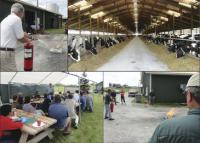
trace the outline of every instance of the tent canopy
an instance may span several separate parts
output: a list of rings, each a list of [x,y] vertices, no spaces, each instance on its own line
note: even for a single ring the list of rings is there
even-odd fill
[[[83,72],[72,72],[68,73],[60,72],[1,72],[0,75],[1,84],[15,83],[28,84],[47,84],[51,83],[54,84],[73,85],[78,85],[78,79],[79,77],[88,79],[89,80],[97,83],[103,81],[103,73],[99,72],[93,72],[85,73],[86,77],[84,77]]]

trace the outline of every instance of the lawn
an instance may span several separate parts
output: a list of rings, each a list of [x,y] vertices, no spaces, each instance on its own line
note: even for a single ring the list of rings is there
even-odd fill
[[[102,101],[103,97],[100,95],[95,95],[94,98],[94,112],[92,113],[83,113],[81,117],[81,121],[80,125],[78,129],[73,129],[71,135],[67,136],[63,136],[62,133],[63,132],[58,131],[54,132],[54,139],[50,142],[57,143],[97,143],[103,143],[103,99]],[[49,139],[45,139],[40,142],[41,143],[48,143],[49,141]]]

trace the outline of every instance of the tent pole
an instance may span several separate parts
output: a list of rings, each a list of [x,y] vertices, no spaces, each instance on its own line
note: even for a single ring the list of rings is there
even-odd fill
[[[16,76],[18,72],[15,72],[15,73],[8,83],[8,97],[10,101],[11,94],[11,90],[10,85],[12,82],[12,81]]]
[[[80,77],[78,77],[78,81],[79,89],[79,123],[81,123],[81,107],[80,98],[81,90],[80,85],[81,87],[80,82]]]

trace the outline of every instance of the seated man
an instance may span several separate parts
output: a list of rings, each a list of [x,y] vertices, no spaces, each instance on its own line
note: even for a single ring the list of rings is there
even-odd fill
[[[77,104],[76,102],[73,98],[73,95],[70,93],[68,97],[69,98],[65,100],[65,105],[66,105],[68,109],[69,117],[71,117],[72,121],[73,119],[75,123],[73,127],[77,129],[78,127],[79,119],[78,115],[77,115],[75,110],[77,106],[79,106],[78,102]]]
[[[79,94],[81,95],[80,99],[81,107],[81,111],[84,112],[86,108],[86,97],[83,93]]]
[[[74,94],[73,98],[76,102],[78,105],[80,101],[80,97],[79,90],[76,90]],[[78,115],[79,111],[79,106],[77,106],[76,108],[76,112]]]
[[[64,135],[69,135],[71,130],[71,119],[68,114],[68,110],[66,106],[63,104],[61,104],[61,97],[58,95],[56,95],[54,101],[55,102],[51,105],[50,105],[48,113],[50,117],[51,117],[57,120],[56,128],[57,127],[59,129],[64,130]]]
[[[8,104],[1,106],[0,111],[0,143],[17,143],[19,140],[21,135],[21,131],[19,130],[23,127],[23,123],[19,122],[14,122],[10,117],[12,116],[11,112],[12,108],[12,106]]]
[[[187,105],[189,109],[188,113],[189,114],[183,117],[174,118],[163,122],[157,127],[149,143],[196,143],[200,143],[200,74],[198,73],[197,73],[190,78],[187,84],[185,92],[186,96]]]
[[[88,91],[85,92],[86,96],[86,110],[90,112],[93,112],[93,99],[91,95],[90,96]]]
[[[29,96],[26,96],[25,99],[23,107],[23,109],[25,112],[29,112],[34,113],[35,112],[35,108],[32,106],[30,102],[31,100]]]
[[[44,100],[42,104],[41,105],[41,109],[42,109],[44,113],[48,113],[48,110],[51,103],[51,100],[49,99],[47,94],[44,94]]]

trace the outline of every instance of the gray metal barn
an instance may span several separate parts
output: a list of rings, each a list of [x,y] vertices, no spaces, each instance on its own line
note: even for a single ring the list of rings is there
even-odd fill
[[[45,29],[49,29],[60,28],[62,27],[62,15],[60,14],[55,13],[39,7],[37,7],[28,3],[22,1],[16,0],[0,0],[0,11],[1,9],[0,16],[0,21],[1,21],[7,16],[10,14],[10,9],[12,5],[12,4],[17,2],[22,4],[25,8],[25,18],[23,20],[24,28],[28,27],[27,26],[33,25],[35,24],[36,14],[38,18],[40,24],[42,24]]]
[[[193,73],[185,73],[181,72],[177,73],[173,72],[143,72],[141,81],[143,85],[142,90],[143,95],[148,96],[151,91],[153,91],[155,94],[156,98],[156,102],[163,103],[181,103],[185,102],[185,96],[183,96],[183,90],[184,90],[188,80],[192,74]]]

